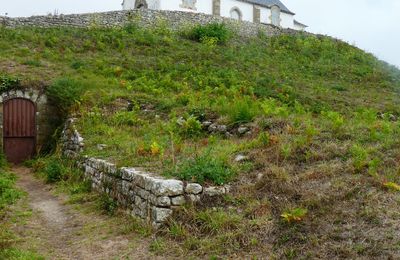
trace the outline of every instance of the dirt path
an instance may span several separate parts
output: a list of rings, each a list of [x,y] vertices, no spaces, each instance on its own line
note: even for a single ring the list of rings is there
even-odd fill
[[[66,204],[66,199],[61,196],[54,196],[51,191],[52,187],[44,184],[39,180],[35,178],[29,169],[24,167],[16,167],[12,170],[20,177],[16,185],[28,193],[28,199],[26,207],[33,212],[30,218],[23,223],[19,224],[16,228],[16,232],[23,238],[20,244],[23,249],[33,250],[42,255],[47,259],[114,259],[118,258],[131,259],[155,259],[151,255],[148,250],[149,241],[136,237],[131,234],[119,234],[113,226],[112,220],[102,215],[91,213],[85,213],[80,210],[75,209],[70,205]]]

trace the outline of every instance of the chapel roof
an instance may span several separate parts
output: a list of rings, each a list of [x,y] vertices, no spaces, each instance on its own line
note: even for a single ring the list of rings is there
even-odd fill
[[[299,22],[300,21],[294,20],[294,24],[307,28],[305,27],[309,27],[308,26],[304,24]]]
[[[295,15],[294,14],[294,13],[289,10],[281,1],[277,0],[243,0],[241,1],[248,2],[254,4],[261,5],[259,6],[269,7],[269,8],[275,5],[279,6],[282,12],[286,12],[287,13]]]

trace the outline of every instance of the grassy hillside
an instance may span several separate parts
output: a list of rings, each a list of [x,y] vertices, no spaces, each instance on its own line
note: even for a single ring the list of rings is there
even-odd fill
[[[183,179],[216,184],[232,182],[232,194],[219,203],[215,210],[189,209],[183,212],[166,229],[157,246],[161,251],[199,256],[237,254],[241,256],[269,256],[279,258],[313,257],[317,258],[400,257],[399,213],[400,153],[400,107],[400,74],[398,70],[379,61],[375,57],[343,42],[326,37],[303,35],[241,39],[220,27],[214,36],[223,36],[221,44],[216,37],[202,37],[203,30],[174,33],[162,26],[146,31],[131,25],[121,29],[40,29],[34,28],[12,29],[0,28],[0,69],[5,78],[18,77],[24,86],[47,86],[48,93],[64,112],[79,117],[78,126],[85,139],[85,154],[109,159],[119,165],[138,166],[169,176],[173,175]],[[215,124],[215,134],[208,131],[209,122]],[[235,161],[236,155],[244,155],[245,161]]]

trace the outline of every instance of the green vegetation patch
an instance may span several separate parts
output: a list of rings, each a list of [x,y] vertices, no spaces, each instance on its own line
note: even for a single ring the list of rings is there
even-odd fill
[[[344,42],[327,37],[303,34],[233,39],[231,30],[220,24],[192,27],[184,33],[175,33],[161,25],[146,30],[133,23],[123,28],[0,28],[0,64],[15,64],[12,74],[30,81],[41,79],[49,83],[48,94],[64,111],[78,118],[77,126],[85,141],[84,155],[107,159],[121,166],[142,167],[149,171],[207,184],[233,184],[231,194],[214,204],[216,211],[185,209],[165,231],[168,237],[155,239],[151,250],[164,253],[166,245],[175,245],[179,256],[223,256],[240,253],[245,258],[270,253],[269,258],[398,258],[398,236],[390,226],[381,223],[398,223],[400,139],[400,71],[378,60],[374,56]],[[83,178],[78,172],[71,183],[70,168],[63,169],[54,158],[39,167],[46,178],[54,179],[79,201],[86,198],[80,192],[88,186],[79,184]],[[104,198],[102,209],[113,212],[114,202]],[[7,65],[0,65],[2,70],[8,71]]]
[[[220,158],[214,154],[212,150],[209,150],[202,154],[193,158],[188,159],[183,161],[178,165],[176,170],[172,172],[172,175],[184,180],[201,183],[202,184],[205,182],[210,182],[219,185],[225,184],[234,178],[235,172],[228,163],[224,161]]]
[[[1,170],[0,179],[0,210],[4,210],[7,206],[12,204],[16,202],[22,195],[22,192],[18,190],[15,188],[15,184],[16,178],[14,174]]]
[[[12,89],[15,89],[20,87],[20,79],[15,77],[13,77],[6,75],[1,75],[0,73],[0,93],[2,93]]]
[[[233,32],[229,29],[228,29],[226,25],[222,23],[209,23],[211,24],[203,25],[197,25],[192,28],[188,31],[186,35],[189,39],[196,40],[196,41],[211,45],[218,44],[224,44],[228,42],[228,41],[232,36]]]

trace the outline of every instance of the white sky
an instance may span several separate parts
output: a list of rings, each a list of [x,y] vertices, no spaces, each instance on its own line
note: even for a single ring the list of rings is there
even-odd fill
[[[334,36],[353,44],[357,45],[363,49],[373,53],[380,58],[400,67],[400,0],[282,0],[289,8],[289,9],[297,14],[296,19],[301,22],[309,25],[308,31]],[[0,0],[0,16],[8,12],[8,16],[26,16],[52,13],[56,10],[60,13],[75,13],[116,10],[120,10],[122,0],[13,0]]]

